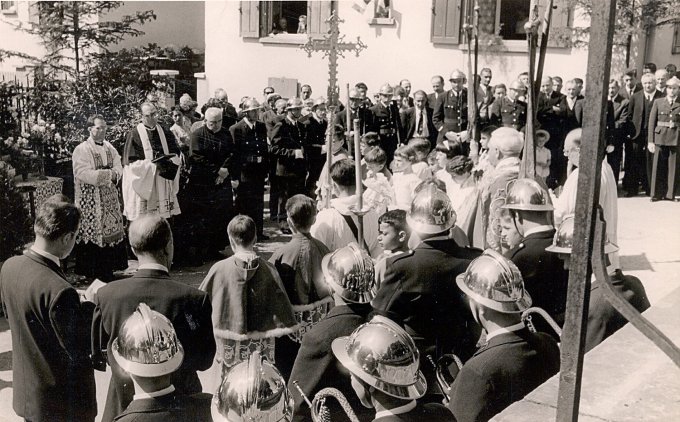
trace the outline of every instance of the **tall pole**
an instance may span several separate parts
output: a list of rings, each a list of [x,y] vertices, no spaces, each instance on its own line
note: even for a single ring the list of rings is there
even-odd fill
[[[468,130],[470,146],[472,151],[473,145],[476,146],[477,128],[477,92],[476,67],[477,57],[474,58],[475,66],[473,68],[473,49],[472,44],[474,28],[474,17],[475,12],[473,6],[474,0],[466,0],[466,17],[465,30],[467,47],[468,69]]]
[[[584,110],[584,118],[577,190],[575,219],[580,223],[575,226],[568,287],[565,320],[561,342],[561,353],[560,380],[558,393],[557,422],[574,422],[578,421],[588,307],[591,284],[591,259],[594,249],[594,236],[600,187],[602,159],[604,155],[607,100],[607,92],[610,70],[616,6],[616,0],[599,0],[592,3],[588,64],[586,76],[587,89],[585,103],[589,105]]]
[[[525,139],[522,160],[520,168],[520,177],[535,178],[535,146],[534,142],[535,128],[535,116],[536,98],[534,89],[535,79],[534,73],[538,32],[538,27],[540,24],[540,20],[538,16],[538,0],[532,0],[530,8],[529,20],[525,25],[525,29],[527,33],[528,51],[528,59],[529,86],[527,87],[527,119],[525,129]]]
[[[364,239],[364,230],[363,217],[364,213],[363,204],[363,191],[361,167],[360,136],[359,130],[360,126],[360,121],[358,118],[353,120],[353,124],[354,138],[353,136],[354,146],[355,174],[356,191],[357,201],[354,212],[357,216],[357,239],[359,247],[363,249],[365,244]]]
[[[346,123],[346,137],[349,151],[349,155],[352,156],[353,154],[354,143],[352,142],[350,134],[351,134],[351,128],[350,123],[351,119],[350,94],[350,85],[348,82],[346,85],[347,94],[346,101],[346,117],[345,121]]]
[[[544,14],[543,23],[544,23],[539,50],[539,55],[534,86],[535,94],[535,98],[539,96],[541,81],[542,79],[548,42],[553,10],[554,7],[553,0],[548,0],[547,6]]]

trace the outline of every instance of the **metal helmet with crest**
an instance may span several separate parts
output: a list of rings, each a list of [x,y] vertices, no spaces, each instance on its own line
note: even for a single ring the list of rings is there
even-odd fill
[[[369,254],[354,242],[346,246],[338,249],[326,255],[322,260],[322,269],[326,283],[330,286],[333,291],[349,302],[358,303],[368,303],[374,298],[376,293],[375,270],[373,262]]]
[[[423,396],[427,389],[427,384],[423,374],[419,369],[420,355],[414,341],[406,331],[393,321],[383,316],[378,315],[359,327],[349,336],[336,339],[332,342],[333,353],[343,366],[362,381],[388,395],[402,399],[417,399]]]
[[[411,204],[410,210],[406,218],[409,225],[413,231],[423,234],[434,234],[443,232],[451,228],[455,223],[457,217],[447,193],[438,188],[436,184],[429,181],[424,181],[416,188],[416,192]]]
[[[465,272],[456,277],[457,285],[470,299],[479,304],[502,313],[520,313],[530,308],[532,301],[530,295],[525,289],[523,279],[520,271],[514,263],[497,252],[491,249],[486,249],[483,254],[472,261]]]
[[[573,242],[575,222],[575,216],[572,214],[565,216],[557,229],[553,239],[552,245],[548,246],[545,250],[549,252],[564,254],[571,254],[573,246]],[[604,247],[604,252],[607,254],[618,251],[618,247],[614,244],[607,240]]]
[[[292,416],[292,400],[283,377],[273,364],[268,361],[256,351],[249,356],[248,360],[240,363],[232,368],[223,379],[214,398],[211,409],[213,420],[218,422],[289,421]]]
[[[502,208],[506,209],[526,211],[553,211],[554,209],[549,194],[546,189],[541,186],[537,181],[531,178],[519,178],[508,182],[506,189],[506,193],[505,202]]]

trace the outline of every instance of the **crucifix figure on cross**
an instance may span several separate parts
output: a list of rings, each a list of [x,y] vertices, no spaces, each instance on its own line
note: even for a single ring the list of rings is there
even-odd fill
[[[330,167],[332,159],[332,145],[335,134],[334,125],[336,109],[338,107],[339,95],[338,79],[337,78],[338,56],[343,57],[346,51],[353,51],[358,58],[360,52],[368,47],[357,37],[357,42],[348,42],[344,41],[344,35],[340,35],[339,26],[344,20],[340,19],[334,10],[326,21],[330,27],[329,32],[320,39],[313,39],[310,36],[308,42],[300,47],[311,57],[313,52],[319,51],[323,52],[323,58],[328,57],[328,70],[329,74],[327,94],[328,122],[329,122],[326,133],[326,172],[327,180],[324,182],[326,189],[320,193],[323,197],[324,208],[330,207],[331,188],[330,173]],[[347,125],[352,125],[348,120]]]

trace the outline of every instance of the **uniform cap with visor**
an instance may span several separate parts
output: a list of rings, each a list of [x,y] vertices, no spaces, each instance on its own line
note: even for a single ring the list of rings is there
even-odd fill
[[[454,69],[451,73],[449,79],[449,81],[456,79],[466,79],[466,75],[460,70],[458,69]]]
[[[296,97],[288,100],[286,108],[286,110],[300,109],[303,108],[304,104],[302,100],[300,98]]]
[[[382,85],[379,91],[379,94],[382,95],[394,95],[394,88],[388,84],[383,84],[385,85]]]
[[[248,98],[244,103],[243,108],[243,112],[246,112],[260,109],[261,107],[260,103],[255,99],[253,98]]]
[[[421,398],[427,390],[427,385],[424,375],[419,369],[420,356],[419,351],[410,335],[401,327],[386,317],[378,315],[359,327],[349,336],[335,339],[332,343],[332,351],[338,361],[354,375],[369,385],[390,396],[406,400],[411,400]]]
[[[525,290],[522,275],[515,264],[492,249],[486,249],[483,254],[472,261],[465,272],[456,277],[456,282],[460,289],[473,301],[486,307],[502,313],[520,313],[530,308],[532,301],[529,293]]]

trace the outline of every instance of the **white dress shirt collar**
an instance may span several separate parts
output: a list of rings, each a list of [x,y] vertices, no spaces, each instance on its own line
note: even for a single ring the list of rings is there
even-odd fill
[[[60,259],[57,256],[38,248],[34,245],[30,247],[30,249],[37,254],[54,262],[57,266],[61,267]]]
[[[147,263],[143,264],[139,264],[138,270],[147,269],[157,270],[164,271],[169,273],[169,271],[167,267],[161,264],[155,263]]]
[[[408,403],[402,406],[390,409],[383,410],[376,413],[375,419],[379,419],[379,418],[402,414],[407,413],[414,409],[416,406],[416,402],[417,401],[413,400]]]
[[[161,397],[173,393],[175,390],[175,386],[171,385],[163,389],[149,393],[141,391],[133,396],[133,400],[148,399],[152,398]]]
[[[519,331],[525,328],[525,326],[523,322],[521,322],[510,326],[504,327],[503,327],[488,333],[487,334],[486,338],[487,342],[492,339],[492,338],[502,334]]]

